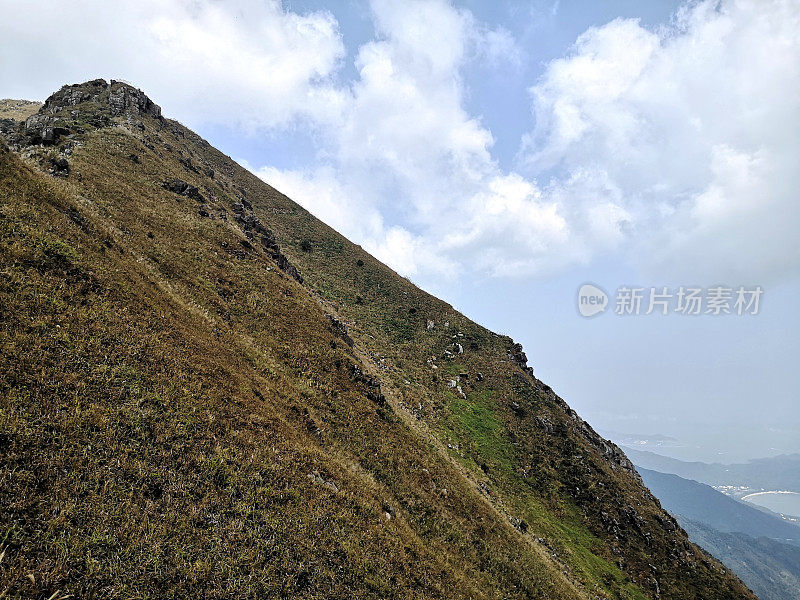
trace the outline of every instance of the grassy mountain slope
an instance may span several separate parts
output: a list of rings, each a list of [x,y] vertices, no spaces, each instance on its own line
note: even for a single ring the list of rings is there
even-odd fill
[[[62,88],[22,125],[5,129],[9,147],[0,151],[0,539],[0,588],[11,596],[48,598],[56,589],[82,597],[202,597],[603,598],[754,598],[735,576],[692,544],[643,485],[623,453],[600,437],[528,369],[520,347],[472,322],[408,282],[161,112],[144,94],[123,84],[98,81]]]
[[[23,121],[34,114],[36,114],[43,104],[37,102],[21,100],[0,99],[0,120],[5,119],[17,121]]]

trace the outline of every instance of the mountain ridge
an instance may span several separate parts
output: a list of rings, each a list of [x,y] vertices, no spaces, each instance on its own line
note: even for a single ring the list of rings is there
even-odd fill
[[[490,332],[406,281],[175,121],[168,120],[144,93],[126,84],[99,80],[62,88],[25,122],[2,130],[10,149],[0,150],[2,282],[2,422],[7,432],[0,445],[0,502],[8,524],[0,534],[7,551],[0,579],[15,594],[51,594],[54,587],[88,595],[169,595],[320,597],[480,597],[753,598],[752,594],[718,562],[698,550],[646,489],[623,452],[599,435],[529,369],[521,345]]]
[[[658,454],[653,452],[627,448],[628,453],[636,464],[648,469],[665,473],[672,473],[687,479],[698,481],[710,485],[741,485],[751,486],[757,489],[790,490],[800,492],[800,454],[783,454],[772,457],[751,460],[745,463],[709,463],[698,461],[688,462]]]
[[[727,533],[740,532],[755,538],[767,537],[800,545],[800,526],[781,519],[779,515],[768,514],[720,492],[705,484],[682,478],[677,475],[657,472],[639,467],[639,471],[646,485],[661,501],[662,505],[674,514],[679,514],[688,519],[706,524],[721,532]]]
[[[694,541],[718,557],[735,572],[751,587],[761,600],[800,600],[800,558],[800,548],[779,542],[767,537],[754,538],[739,532],[722,532],[702,523],[686,519],[679,515],[678,519]]]
[[[638,467],[644,482],[687,532],[691,540],[710,552],[739,575],[761,600],[786,600],[800,597],[800,529],[796,525],[783,520],[777,515],[770,515],[721,493],[706,485],[671,474],[660,473]]]

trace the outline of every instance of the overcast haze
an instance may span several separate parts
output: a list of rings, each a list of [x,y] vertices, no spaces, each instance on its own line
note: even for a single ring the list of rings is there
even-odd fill
[[[736,460],[800,450],[798,347],[800,135],[800,1],[644,2],[447,2],[441,1],[305,2],[140,0],[132,3],[0,0],[0,96],[41,100],[62,85],[94,78],[122,78],[142,88],[170,117],[178,119],[392,267],[477,320],[522,342],[537,373],[600,431],[620,439],[624,433],[674,437],[661,451],[685,458]],[[761,286],[764,290],[758,315],[652,315],[580,317],[575,294],[584,282],[596,282],[613,296],[617,287]]]

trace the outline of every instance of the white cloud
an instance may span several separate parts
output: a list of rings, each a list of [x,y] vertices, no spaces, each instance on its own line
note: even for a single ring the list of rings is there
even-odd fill
[[[795,240],[800,221],[796,191],[800,186],[797,133],[800,129],[800,3],[793,0],[770,1],[730,0],[687,5],[681,9],[673,26],[654,33],[632,20],[617,20],[582,34],[569,57],[553,61],[540,81],[531,89],[537,126],[525,143],[524,154],[531,171],[571,175],[589,167],[607,179],[618,191],[618,203],[628,215],[634,262],[649,271],[675,276],[723,280],[779,279],[798,272],[800,257]]]
[[[355,81],[341,83],[345,50],[336,19],[326,11],[295,13],[276,0],[220,2],[176,0],[115,3],[93,0],[54,4],[40,0],[0,0],[0,12],[14,16],[0,23],[0,95],[41,98],[66,81],[122,76],[140,86],[165,107],[165,112],[190,124],[239,122],[260,131],[290,133],[299,119],[315,128],[321,151],[304,169],[284,170],[264,166],[258,174],[395,268],[424,282],[470,273],[515,276],[547,272],[614,252],[652,272],[724,278],[779,278],[798,271],[800,256],[794,237],[800,223],[795,191],[800,185],[797,135],[800,125],[800,6],[797,0],[722,0],[687,4],[669,26],[653,32],[633,20],[616,20],[583,33],[568,56],[550,63],[530,92],[537,126],[524,138],[517,172],[502,168],[492,155],[493,134],[479,117],[466,111],[463,72],[480,62],[513,68],[523,54],[507,30],[483,25],[468,11],[443,0],[372,1],[375,38],[357,49]],[[37,15],[35,28],[25,14]]]
[[[430,264],[428,271],[442,277],[449,277],[456,272],[452,264],[436,260],[430,248],[423,244],[423,240],[401,226],[388,226],[370,199],[364,196],[358,188],[346,188],[332,168],[322,167],[314,171],[279,170],[273,167],[254,169],[245,161],[239,161],[247,168],[289,197],[301,199],[304,207],[321,220],[349,238],[358,241],[370,253],[402,274],[409,276],[416,275],[421,264]]]
[[[355,63],[359,74],[340,122],[331,123],[329,133],[331,164],[301,176],[262,169],[260,175],[325,219],[327,201],[316,191],[323,180],[328,188],[337,187],[347,199],[336,202],[342,213],[329,215],[335,222],[348,215],[339,230],[353,237],[401,272],[419,276],[426,281],[476,272],[504,276],[550,269],[576,259],[576,253],[570,248],[573,232],[562,216],[560,204],[544,196],[535,182],[501,170],[491,155],[492,134],[479,120],[467,113],[463,105],[465,92],[460,72],[470,60],[491,60],[494,53],[516,48],[506,31],[488,29],[476,23],[472,15],[443,1],[416,1],[402,4],[380,0],[371,3],[378,38],[360,47]],[[357,222],[376,208],[384,218],[369,220],[378,227],[366,232]]]
[[[63,84],[82,81],[95,77],[125,78],[143,89],[165,107],[165,113],[189,123],[237,121],[250,126],[277,126],[297,118],[325,119],[338,110],[342,94],[329,81],[345,54],[336,19],[330,13],[320,11],[302,15],[284,10],[278,0],[238,0],[234,2],[191,2],[187,0],[138,0],[134,2],[108,2],[104,0],[82,0],[66,3],[55,3],[44,0],[0,0],[0,10],[5,17],[0,23],[0,94],[16,97],[43,98]]]

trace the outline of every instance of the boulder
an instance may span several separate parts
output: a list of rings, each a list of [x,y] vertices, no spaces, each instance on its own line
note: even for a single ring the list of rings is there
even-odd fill
[[[165,189],[176,194],[194,199],[198,201],[204,201],[203,197],[199,192],[198,188],[180,179],[175,178],[164,181],[161,185]]]
[[[56,143],[61,136],[67,135],[71,132],[60,119],[51,115],[43,114],[39,113],[31,116],[26,120],[24,130],[29,144],[36,144],[51,145]]]
[[[70,170],[68,161],[64,158],[59,158],[57,159],[51,158],[50,161],[52,167],[51,170],[51,174],[54,176],[67,178],[69,174]]]

